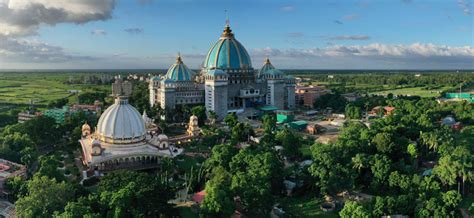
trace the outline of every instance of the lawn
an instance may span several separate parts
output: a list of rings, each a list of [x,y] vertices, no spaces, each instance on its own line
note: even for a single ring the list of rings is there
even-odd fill
[[[369,94],[382,95],[386,95],[390,93],[394,95],[419,96],[422,97],[439,97],[440,93],[441,92],[446,89],[446,87],[442,88],[427,90],[423,89],[423,87],[412,87],[410,88],[405,88],[393,89],[382,91],[372,92]]]
[[[299,197],[294,196],[290,197],[281,198],[277,200],[285,211],[290,217],[298,217],[302,218],[307,217],[314,217],[329,218],[338,217],[337,213],[333,212],[324,212],[320,209],[320,205],[323,201],[322,199],[305,196]]]
[[[32,100],[35,104],[46,105],[51,101],[67,97],[71,100],[75,101],[76,99],[74,95],[68,93],[68,90],[80,90],[83,92],[97,90],[102,90],[110,92],[110,85],[73,84],[68,84],[64,83],[69,79],[70,74],[62,73],[0,73],[0,103],[7,104],[29,104]],[[77,77],[81,74],[73,74]]]

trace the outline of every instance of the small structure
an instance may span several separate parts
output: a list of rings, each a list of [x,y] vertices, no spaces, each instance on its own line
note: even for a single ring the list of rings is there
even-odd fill
[[[199,136],[201,130],[198,123],[198,117],[194,115],[192,115],[188,124],[187,134],[191,136]]]
[[[10,178],[17,176],[24,177],[26,176],[26,167],[23,165],[10,161],[4,159],[0,159],[0,195],[4,197],[7,197],[9,193],[4,190],[4,184],[7,179]]]
[[[299,120],[300,121],[296,121],[289,123],[289,126],[293,129],[300,131],[305,130],[308,124],[308,122],[307,121]]]
[[[294,112],[289,110],[278,110],[276,111],[277,117],[277,123],[288,123],[293,121],[294,119]]]
[[[28,110],[23,112],[18,113],[17,117],[18,121],[18,123],[24,123],[26,121],[30,120],[34,118],[43,115],[39,112],[37,112],[32,110]]]
[[[61,108],[55,108],[44,111],[44,116],[46,116],[54,119],[58,125],[59,124],[64,123],[67,118],[70,115],[69,108],[70,110],[69,106],[64,106]]]

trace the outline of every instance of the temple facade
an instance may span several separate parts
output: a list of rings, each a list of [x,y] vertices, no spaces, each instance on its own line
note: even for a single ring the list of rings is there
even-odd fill
[[[290,76],[285,76],[282,71],[275,68],[267,58],[259,71],[253,68],[249,54],[240,42],[236,40],[228,23],[219,39],[209,50],[203,63],[201,71],[197,74],[186,67],[179,55],[176,62],[172,65],[164,76],[158,76],[151,79],[149,84],[150,100],[150,106],[158,105],[162,108],[174,109],[176,105],[191,104],[205,104],[207,111],[214,111],[217,115],[219,120],[224,118],[229,113],[239,113],[250,107],[255,107],[267,105],[274,106],[280,109],[295,109],[295,80]]]

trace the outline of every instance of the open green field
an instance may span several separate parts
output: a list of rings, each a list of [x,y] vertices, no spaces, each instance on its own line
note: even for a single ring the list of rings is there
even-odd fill
[[[6,105],[11,104],[29,104],[32,100],[35,104],[44,105],[48,104],[48,102],[62,98],[69,97],[70,102],[75,102],[76,100],[74,95],[68,93],[68,90],[80,90],[83,92],[99,90],[109,92],[111,87],[108,85],[80,84],[66,84],[69,78],[70,74],[56,73],[0,73],[0,104]],[[79,77],[81,75],[74,75],[75,77]]]
[[[386,95],[390,93],[394,95],[416,96],[425,97],[439,97],[441,92],[447,88],[430,89],[430,90],[425,89],[422,87],[413,87],[411,88],[405,88],[386,90],[385,91],[371,92],[370,94],[382,95]]]

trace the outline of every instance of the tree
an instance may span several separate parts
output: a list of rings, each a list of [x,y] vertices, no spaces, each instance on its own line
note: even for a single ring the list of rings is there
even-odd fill
[[[209,117],[211,124],[215,124],[215,123],[218,118],[218,117],[216,112],[211,110],[210,112],[209,110]]]
[[[231,182],[231,176],[225,169],[221,167],[214,168],[213,176],[206,184],[205,190],[206,196],[203,201],[201,205],[201,209],[202,213],[210,216],[217,217],[229,217],[233,214],[235,206],[232,193],[230,188]]]
[[[389,133],[384,132],[380,133],[377,133],[372,140],[372,141],[376,146],[378,151],[382,153],[389,153],[393,152],[395,148],[395,144],[393,141],[393,136]]]
[[[131,95],[129,98],[130,104],[137,108],[139,112],[143,112],[145,110],[150,111],[149,96],[149,92],[147,83],[141,82],[134,82],[133,85],[133,90]]]
[[[462,192],[464,193],[464,183],[474,179],[474,155],[464,146],[457,146],[452,153],[445,154],[440,158],[439,163],[434,169],[434,172],[444,184],[453,185],[458,182],[457,178],[461,178],[463,190]]]
[[[212,168],[217,167],[221,167],[225,169],[225,170],[229,170],[230,168],[229,164],[232,160],[232,158],[236,155],[238,151],[236,147],[228,144],[218,144],[212,148],[211,155],[205,162],[204,166],[209,172],[212,171]]]
[[[100,217],[99,213],[94,213],[92,208],[93,206],[97,206],[98,202],[98,199],[95,199],[94,195],[90,195],[87,197],[81,197],[76,201],[72,201],[67,204],[64,209],[64,212],[60,214],[56,213],[54,217],[57,218],[69,218],[96,217]]]
[[[249,137],[254,135],[254,132],[252,127],[247,123],[240,123],[240,122],[233,126],[231,133],[231,140],[232,144],[236,144],[240,142],[248,141]]]
[[[371,215],[363,206],[354,201],[346,201],[343,208],[339,213],[339,215],[343,218],[350,218],[354,217],[363,218],[369,218]]]
[[[376,185],[381,185],[386,182],[389,176],[390,171],[392,162],[391,161],[387,156],[377,154],[373,156],[371,170],[374,176]],[[373,187],[376,188],[378,187]]]
[[[191,109],[191,113],[196,116],[198,117],[199,126],[203,126],[205,123],[206,118],[207,120],[206,110],[205,106],[199,105],[201,106],[196,106],[192,108]]]
[[[125,170],[118,170],[110,173],[103,177],[99,183],[98,190],[100,192],[99,201],[102,206],[101,210],[107,215],[112,216],[139,217],[146,216],[156,217],[163,215],[169,214],[173,207],[167,203],[173,196],[173,190],[167,182],[168,178],[161,176],[153,176],[148,174]]]
[[[19,217],[51,217],[55,211],[61,212],[66,205],[68,201],[72,200],[74,196],[74,193],[72,189],[67,183],[63,182],[57,182],[55,178],[51,179],[45,176],[35,175],[32,180],[28,182],[28,195],[19,198],[15,205],[16,209],[16,212]]]
[[[64,106],[68,103],[68,98],[62,98],[52,101],[48,104],[48,108],[60,108]]]
[[[28,192],[27,182],[22,177],[18,176],[13,176],[15,177],[10,177],[6,179],[5,184],[5,188],[13,195],[14,199],[15,200],[26,195]]]
[[[328,144],[321,144],[315,143],[311,148],[313,162],[308,170],[315,179],[316,185],[322,193],[336,193],[340,191],[351,189],[354,187],[354,182],[356,174],[350,165],[351,163],[342,156],[345,148]]]
[[[58,181],[64,181],[65,179],[64,174],[58,170],[59,165],[60,167],[60,162],[58,158],[56,156],[52,155],[47,155],[49,156],[40,156],[39,161],[39,169],[37,173],[37,174],[42,176],[46,176],[50,178],[55,178],[57,182]]]
[[[287,157],[291,159],[295,159],[301,155],[301,153],[299,149],[301,146],[300,138],[296,136],[296,135],[290,128],[286,127],[284,127],[284,129],[280,131],[276,134],[276,139],[280,142],[283,147],[283,154]]]
[[[78,95],[78,100],[80,104],[95,104],[93,103],[97,100],[101,102],[105,102],[105,97],[108,95],[104,92],[96,91],[92,92],[85,92]]]
[[[351,119],[361,119],[362,117],[362,112],[360,108],[360,107],[355,106],[351,104],[347,104],[345,108],[345,114],[346,118]]]
[[[228,127],[232,128],[234,126],[238,123],[238,119],[236,115],[233,113],[231,113],[227,115],[224,119],[224,121]]]

